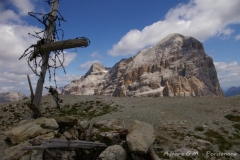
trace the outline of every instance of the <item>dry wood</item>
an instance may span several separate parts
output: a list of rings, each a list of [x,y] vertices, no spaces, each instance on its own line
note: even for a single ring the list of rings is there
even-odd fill
[[[40,74],[35,93],[34,101],[33,103],[35,107],[39,108],[40,106],[40,102],[41,102],[43,86],[45,78],[46,71],[48,67],[48,61],[50,52],[47,52],[42,55],[42,65],[41,69],[42,69]],[[51,15],[49,20],[47,29],[45,33],[44,34],[44,39],[49,40],[53,39],[52,38],[53,27],[54,27],[52,23],[56,17],[59,3],[59,0],[54,0],[51,6]]]
[[[49,149],[45,149],[45,152],[50,156],[53,158],[56,157],[56,154],[52,153]]]
[[[93,130],[93,118],[90,122],[90,124],[86,134],[85,139],[87,141],[89,141],[91,135]]]
[[[34,51],[33,55],[30,57],[30,61],[31,61],[40,53],[48,52],[53,51],[67,49],[78,47],[82,47],[83,46],[87,47],[89,44],[89,42],[87,38],[82,38],[84,39],[72,39],[61,41],[47,43],[43,45],[37,46]]]
[[[30,103],[26,105],[32,110],[34,114],[34,118],[43,117],[43,116],[39,109],[34,106],[34,104],[30,104]]]
[[[25,147],[21,150],[42,150],[50,148],[79,148],[90,149],[96,147],[102,147],[106,148],[107,146],[107,145],[103,143],[91,142],[84,141],[78,140],[74,140],[58,139],[51,139],[47,141],[42,143],[41,145],[37,146],[31,146]]]
[[[153,160],[160,160],[160,159],[157,155],[153,149],[153,147],[151,145],[148,150],[149,153],[152,159]]]
[[[32,88],[31,81],[29,75],[27,75],[29,85],[31,93],[31,103],[33,103],[34,97],[33,89]]]

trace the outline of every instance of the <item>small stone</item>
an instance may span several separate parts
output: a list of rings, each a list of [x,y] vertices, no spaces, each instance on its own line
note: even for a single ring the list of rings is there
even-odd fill
[[[71,137],[72,139],[72,135],[67,131],[66,130],[63,134],[65,137],[70,139]]]

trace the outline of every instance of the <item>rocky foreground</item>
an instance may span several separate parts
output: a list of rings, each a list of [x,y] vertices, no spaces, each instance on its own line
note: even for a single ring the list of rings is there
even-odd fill
[[[26,105],[29,100],[19,101],[0,105],[0,124],[0,159],[35,159],[39,160],[49,157],[58,156],[62,159],[115,159],[144,159],[148,160],[153,159],[155,153],[161,159],[240,159],[240,96],[228,98],[222,97],[195,97],[151,98],[147,97],[137,98],[122,98],[102,96],[77,96],[71,95],[67,96],[61,96],[63,103],[60,110],[56,108],[56,105],[51,96],[44,96],[41,105],[41,112],[46,116],[35,120],[26,118],[32,114]],[[88,149],[74,149],[74,144],[90,146]],[[58,141],[64,148],[46,148],[46,146],[55,145]],[[79,144],[83,139],[84,143]],[[94,147],[97,143],[98,147]]]

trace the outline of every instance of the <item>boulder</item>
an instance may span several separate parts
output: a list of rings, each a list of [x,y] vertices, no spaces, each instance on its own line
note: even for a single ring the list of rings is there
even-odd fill
[[[22,148],[32,145],[27,141],[26,141],[24,142],[23,142],[19,144],[12,147],[8,148],[3,151],[3,154],[1,158],[3,158],[0,160],[10,160],[19,159],[27,153],[30,151],[26,150],[22,150]]]
[[[53,128],[57,128],[57,126],[54,121],[54,120],[50,118],[49,123],[47,118],[39,118],[37,119],[28,121],[24,121],[19,124],[20,125],[14,128],[9,131],[4,132],[5,135],[11,139],[12,144],[18,144],[27,140],[35,137],[39,135],[41,135],[54,131],[53,129],[48,129],[48,127]],[[46,127],[47,125],[47,128],[40,127],[42,126]],[[51,123],[52,122],[54,123]]]
[[[67,116],[63,117],[57,117],[56,119],[56,123],[57,121],[58,125],[70,126],[74,126],[78,124],[78,119],[76,117],[70,116]]]
[[[57,129],[58,127],[58,125],[55,119],[51,118],[41,117],[35,120],[36,123],[41,125],[42,128],[53,129]]]
[[[115,146],[110,146],[105,149],[99,156],[100,159],[103,160],[125,160],[126,158],[126,151],[121,147],[123,146],[117,145],[113,145]]]
[[[153,143],[155,138],[154,134],[154,130],[153,126],[147,123],[136,120],[135,120],[132,126],[131,127],[129,134],[127,135],[127,139],[126,139],[130,150],[137,153],[143,153],[143,154],[147,153],[147,152],[149,148]]]

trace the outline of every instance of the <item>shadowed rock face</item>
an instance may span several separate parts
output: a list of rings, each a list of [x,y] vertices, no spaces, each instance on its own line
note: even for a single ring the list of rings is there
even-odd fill
[[[94,94],[118,96],[121,97],[128,96],[132,97],[145,96],[223,96],[223,92],[220,87],[217,76],[216,70],[214,66],[212,58],[207,55],[201,42],[192,37],[185,37],[179,34],[171,34],[152,47],[142,50],[135,56],[128,59],[123,59],[112,67],[102,78],[100,83],[94,89]],[[84,77],[85,80],[90,75],[89,72]]]

